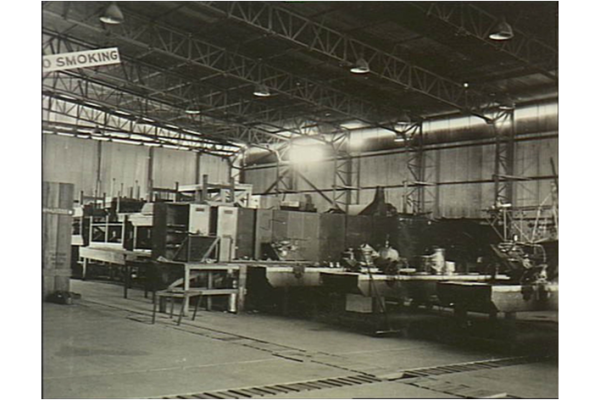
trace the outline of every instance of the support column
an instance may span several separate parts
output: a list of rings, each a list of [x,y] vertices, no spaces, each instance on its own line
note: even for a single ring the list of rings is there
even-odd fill
[[[240,313],[244,311],[245,307],[246,290],[247,274],[247,265],[240,265],[239,267],[237,287],[238,288],[237,305],[237,312]]]
[[[97,141],[97,161],[96,180],[94,197],[99,197],[101,193],[101,174],[102,152],[102,141]]]
[[[402,131],[404,139],[406,152],[406,165],[409,175],[405,183],[405,202],[404,209],[409,211],[409,207],[413,214],[418,215],[433,212],[436,203],[437,191],[433,189],[436,185],[432,182],[435,178],[435,173],[434,168],[428,167],[427,159],[424,148],[423,129],[422,122],[420,121],[410,125]]]
[[[147,177],[147,185],[146,198],[148,202],[152,202],[153,200],[152,196],[153,180],[153,170],[154,152],[154,148],[150,146],[148,154]]]
[[[505,221],[503,225],[503,239],[506,240],[514,234],[512,227],[514,200],[514,143],[515,129],[514,110],[501,110],[492,120],[490,123],[494,132],[495,140],[494,181],[494,198],[495,206],[498,207],[504,204],[511,204],[511,207],[501,208]]]
[[[351,134],[348,130],[343,130],[335,135],[332,144],[334,152],[334,166],[332,187],[333,191],[333,199],[337,207],[342,210],[348,212],[350,205],[358,202],[353,193],[358,193],[358,175],[353,166],[354,160],[354,156],[350,147],[351,145]]]

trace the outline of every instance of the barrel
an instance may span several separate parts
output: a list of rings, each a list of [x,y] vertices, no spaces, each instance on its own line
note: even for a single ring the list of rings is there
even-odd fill
[[[74,185],[69,183],[42,182],[42,250],[43,254],[42,265],[42,281],[43,299],[56,292],[70,292],[71,260],[71,243]]]

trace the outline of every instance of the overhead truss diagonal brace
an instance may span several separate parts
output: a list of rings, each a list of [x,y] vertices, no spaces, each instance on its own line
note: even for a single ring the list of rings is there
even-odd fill
[[[505,41],[491,41],[488,36],[497,23],[499,19],[474,5],[467,2],[409,2],[410,5],[417,8],[432,18],[436,18],[456,28],[458,32],[478,39],[486,45],[491,46],[497,50],[512,57],[522,63],[537,70],[552,80],[559,80],[556,71],[558,67],[558,50],[530,35],[524,33],[513,25],[513,38]]]
[[[302,16],[266,3],[250,2],[197,2],[203,6],[222,13],[228,17],[237,20],[275,36],[288,40],[298,45],[351,65],[359,58],[363,57],[369,62],[371,74],[405,88],[424,95],[465,112],[487,119],[481,111],[494,102],[489,96],[471,89],[466,91],[462,84],[441,76],[405,61],[373,46],[355,39]]]
[[[369,116],[377,112],[378,107],[320,83],[297,76],[257,60],[252,59],[200,40],[185,32],[181,32],[176,29],[156,23],[130,13],[128,17],[128,22],[111,31],[110,39],[147,49],[175,60],[226,74],[252,84],[263,83],[273,91],[291,98],[296,99],[370,123]],[[93,19],[85,22],[67,18],[70,23],[104,34],[103,27]],[[43,14],[50,17],[63,19],[65,17],[44,9]]]
[[[182,110],[169,104],[134,93],[128,93],[119,86],[114,86],[104,81],[88,77],[85,73],[76,74],[62,73],[53,74],[63,79],[53,79],[52,90],[48,84],[44,83],[44,87],[49,90],[58,91],[56,82],[61,82],[59,86],[65,95],[73,94],[81,97],[90,102],[101,102],[115,109],[121,109],[140,116],[150,116],[151,120],[156,120],[156,114],[162,112],[169,114],[168,120],[184,118],[183,125],[197,131],[199,125],[203,134],[221,141],[233,140],[248,143],[256,142],[258,138],[262,136],[262,142],[279,142],[289,140],[284,137],[273,133],[261,127],[254,127],[219,117],[201,116],[197,117],[191,116],[186,116]],[[205,127],[218,124],[217,128],[224,127],[225,131],[217,132]],[[171,122],[162,122],[170,126],[176,126]]]
[[[148,100],[133,94],[129,95],[122,91],[111,87],[106,84],[98,84],[89,78],[69,74],[64,73],[54,73],[43,80],[42,87],[47,95],[75,96],[90,105],[99,104],[106,110],[115,114],[125,115],[130,114],[128,118],[146,118],[147,122],[174,131],[179,131],[209,139],[213,136],[213,141],[232,145],[228,142],[233,138],[212,133],[198,132],[195,127],[184,128],[161,120],[160,114],[176,115],[181,110],[173,109],[170,105]],[[123,104],[125,99],[129,100],[127,105]],[[242,139],[236,136],[234,139],[238,141]],[[135,101],[131,102],[132,96]],[[239,145],[232,144],[238,148]]]
[[[188,99],[199,99],[193,96],[197,87],[192,83],[163,74],[155,68],[135,65],[124,59],[121,66],[108,69],[104,68],[96,70],[82,70],[78,72],[82,79],[112,88],[115,93],[118,91],[131,92],[136,89],[132,96],[141,97],[160,102],[167,102],[177,107],[173,118],[185,117],[192,119],[184,114],[183,108],[193,102],[197,105],[208,108],[215,108],[223,105],[229,109],[228,117],[241,118],[247,113],[254,109],[252,102],[238,102],[232,107],[228,106],[228,93],[223,91],[212,91],[206,96],[200,97],[201,101]],[[276,135],[258,127],[248,127],[229,118],[225,119],[218,116],[205,116],[206,112],[203,112],[202,120],[211,119],[218,120],[221,124],[225,124],[229,127],[233,125],[246,131],[254,131],[265,137],[262,142],[286,141],[285,137]],[[128,107],[140,100],[135,97],[131,97],[121,102],[120,107]],[[277,113],[269,111],[267,107],[260,108],[262,115],[271,115],[275,120]],[[269,122],[281,130],[286,130],[281,121]],[[71,44],[69,40],[65,40],[55,37],[56,42]],[[108,78],[117,85],[107,83],[101,78]],[[167,96],[158,96],[167,92],[169,92]],[[74,49],[80,50],[81,46]],[[177,82],[174,88],[173,82]]]
[[[99,104],[91,105],[69,97],[64,97],[56,93],[43,94],[42,105],[45,116],[43,123],[43,131],[51,133],[62,133],[80,137],[96,138],[100,136],[105,140],[125,141],[138,144],[147,144],[152,143],[179,147],[191,150],[226,156],[233,154],[237,151],[238,147],[219,143],[185,130],[163,124],[156,120],[152,121],[152,126],[142,119],[134,118],[112,110]],[[95,133],[100,127],[101,133]]]

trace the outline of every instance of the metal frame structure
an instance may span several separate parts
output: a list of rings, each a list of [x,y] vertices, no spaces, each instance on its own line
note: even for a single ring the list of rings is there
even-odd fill
[[[135,15],[128,15],[128,23],[117,32],[111,32],[110,38],[143,49],[150,49],[153,53],[165,56],[181,64],[205,68],[217,73],[234,77],[252,85],[257,84],[265,84],[273,91],[294,100],[298,100],[307,104],[338,113],[353,118],[357,116],[368,122],[367,116],[373,114],[378,107],[317,82],[285,72],[259,60],[252,59],[200,40],[176,29]],[[95,10],[79,21],[44,10],[45,15],[64,19],[73,24],[99,34],[104,32],[102,25],[93,18]],[[207,95],[186,99],[179,99],[187,104],[196,100],[200,104],[226,98],[225,94],[212,92]],[[181,84],[173,84],[157,94],[169,92],[183,88]],[[211,104],[208,109],[229,110],[229,106]],[[46,32],[58,37],[64,37],[64,32]],[[233,107],[241,107],[245,105],[235,101]],[[144,82],[145,78],[139,77],[134,83]],[[159,78],[160,74],[155,72],[150,76]],[[111,68],[111,72],[119,70],[118,66]],[[263,115],[263,120],[270,122],[267,117]],[[98,43],[87,43],[92,47]],[[130,74],[125,73],[126,80]],[[48,43],[43,47],[51,47]]]
[[[428,168],[427,157],[424,147],[423,129],[422,120],[417,122],[409,124],[402,131],[402,137],[405,145],[406,159],[406,168],[408,172],[408,176],[404,183],[405,187],[403,210],[404,213],[409,213],[409,211],[416,215],[434,213],[435,198],[435,194],[428,189],[434,185],[431,168]]]
[[[409,5],[426,13],[428,17],[438,19],[457,29],[460,34],[469,36],[478,39],[484,46],[490,46],[499,51],[512,57],[525,65],[537,70],[553,81],[557,81],[558,51],[554,48],[532,36],[525,33],[513,26],[513,36],[511,40],[499,42],[489,41],[488,35],[500,19],[471,3],[461,2],[409,2]]]
[[[356,204],[359,202],[360,184],[360,158],[355,158],[353,153],[351,132],[343,128],[339,133],[333,135],[331,143],[333,150],[333,160],[334,166],[332,186],[333,191],[332,195],[335,207],[348,213],[350,204]]]
[[[487,95],[474,90],[466,90],[463,84],[444,77],[407,62],[396,56],[330,28],[324,26],[295,13],[267,3],[243,2],[200,2],[203,6],[219,12],[229,18],[235,19],[267,33],[340,61],[345,65],[351,65],[359,58],[364,58],[371,67],[371,74],[401,87],[424,95],[462,111],[485,118],[483,111],[495,101]]]
[[[494,175],[494,198],[496,202],[506,204],[514,204],[513,187],[513,182],[519,178],[514,176],[514,153],[515,125],[514,110],[499,110],[499,112],[494,116],[490,125],[494,131],[495,135],[495,152]]]
[[[48,73],[43,75],[43,132],[103,140],[187,149],[228,158],[231,165],[249,145],[264,148],[277,157],[277,177],[266,193],[273,191],[279,196],[294,192],[298,178],[304,180],[336,208],[345,209],[360,198],[359,162],[349,145],[351,132],[339,127],[341,121],[360,120],[366,127],[384,129],[404,138],[409,176],[406,183],[406,207],[419,214],[431,212],[433,179],[423,148],[422,123],[413,124],[407,129],[398,129],[394,122],[402,110],[404,97],[390,96],[383,101],[369,100],[356,88],[390,86],[437,104],[444,114],[449,109],[481,118],[493,127],[497,139],[494,183],[496,196],[512,202],[512,170],[514,146],[514,118],[511,112],[510,133],[496,127],[509,114],[497,112],[499,87],[470,87],[456,77],[444,76],[407,60],[372,40],[360,40],[351,32],[332,29],[318,15],[307,17],[292,11],[293,7],[269,2],[208,2],[179,3],[164,13],[150,17],[139,8],[127,6],[126,24],[106,25],[97,19],[104,7],[88,6],[80,2],[66,2],[60,7],[49,1],[42,5],[42,17],[49,22],[42,27],[42,49],[44,54],[89,50],[104,46],[117,46],[125,49],[119,65]],[[489,41],[487,36],[499,18],[472,4],[406,2],[401,6],[475,39],[484,47],[489,47],[556,82],[557,78],[557,50],[514,27],[514,39],[501,43]],[[295,140],[309,135],[334,150],[333,196],[328,196],[287,161],[287,154]],[[290,73],[277,62],[283,55],[306,53],[314,60],[324,60],[330,69],[349,74],[347,68],[363,57],[370,65],[369,82],[359,82],[353,90],[320,76]],[[235,45],[217,45],[202,34],[220,24],[232,24],[254,33]],[[291,44],[293,48],[272,53],[265,58],[243,55],[240,47],[258,40],[271,40]],[[184,12],[202,16],[203,25],[190,31],[167,22],[169,13]],[[306,121],[319,125],[323,121],[337,125],[337,129],[312,136]],[[254,98],[251,93],[256,84],[267,85],[276,100]],[[185,113],[192,108],[202,114]]]

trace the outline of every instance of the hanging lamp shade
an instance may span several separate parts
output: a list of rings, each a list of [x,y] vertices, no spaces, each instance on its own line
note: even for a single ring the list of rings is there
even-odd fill
[[[516,106],[514,100],[509,96],[504,96],[499,103],[499,109],[504,110],[514,110]]]
[[[410,117],[406,112],[402,112],[398,118],[396,124],[397,126],[404,127],[411,124],[412,122],[411,118]]]
[[[254,96],[261,97],[267,97],[271,96],[270,90],[269,89],[266,85],[262,84],[259,84],[255,86],[254,93],[253,91]]]
[[[356,63],[350,70],[353,73],[358,74],[362,74],[369,73],[370,71],[369,65],[367,61],[363,58],[359,58]]]
[[[116,2],[112,2],[107,8],[104,13],[100,18],[103,23],[115,25],[120,24],[124,22],[124,18],[123,14],[118,6]]]
[[[512,39],[514,35],[511,25],[507,23],[505,19],[501,19],[498,23],[492,30],[489,35],[489,39],[500,41]]]
[[[189,115],[197,115],[201,113],[200,109],[199,108],[196,104],[192,103],[190,103],[185,110],[185,113]]]

